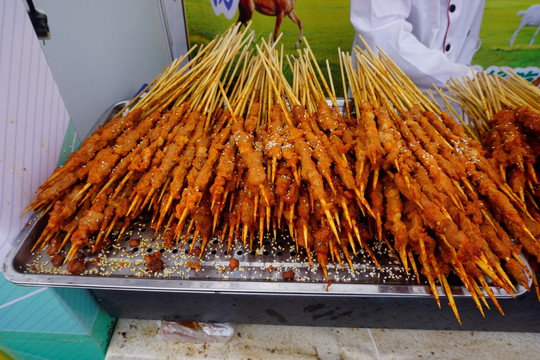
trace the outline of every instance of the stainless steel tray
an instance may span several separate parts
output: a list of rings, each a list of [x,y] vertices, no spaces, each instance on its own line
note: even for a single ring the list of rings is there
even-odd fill
[[[143,291],[213,293],[324,295],[387,297],[432,297],[429,288],[424,281],[419,285],[413,275],[407,275],[398,261],[391,257],[385,245],[375,242],[373,247],[383,270],[379,270],[362,250],[353,258],[354,274],[343,258],[344,270],[337,264],[329,264],[328,275],[332,281],[330,286],[325,280],[322,270],[316,265],[310,268],[304,253],[296,254],[296,246],[286,233],[279,233],[277,239],[267,233],[263,238],[263,247],[251,253],[238,240],[228,255],[218,238],[211,239],[202,258],[188,254],[187,246],[164,249],[160,233],[156,237],[144,219],[139,220],[120,238],[107,248],[92,254],[90,249],[82,249],[87,257],[88,269],[78,275],[70,275],[65,268],[54,268],[44,251],[38,254],[30,250],[46,225],[47,216],[41,218],[35,213],[29,223],[19,235],[14,246],[8,254],[3,269],[4,276],[14,284],[25,285]],[[147,270],[144,255],[160,251],[166,268],[162,271],[152,272]],[[470,296],[465,288],[455,280],[451,290],[455,296]],[[509,294],[494,286],[493,291],[498,298],[511,298]],[[199,261],[202,270],[196,271],[186,265],[187,261]],[[293,281],[283,280],[283,272],[293,270],[296,276]],[[229,268],[231,256],[239,260],[239,267],[232,272]],[[515,297],[525,294],[527,289],[518,285]],[[140,239],[137,247],[129,246],[130,239]],[[93,264],[93,259],[99,259],[98,265]],[[439,288],[439,295],[444,296],[443,290]],[[188,238],[187,245],[192,239]]]
[[[263,236],[263,246],[252,252],[242,246],[241,241],[236,241],[229,254],[216,236],[210,240],[201,259],[187,252],[188,246],[165,249],[159,232],[156,237],[144,217],[139,220],[108,248],[92,254],[90,249],[83,249],[88,261],[88,269],[78,275],[70,275],[65,268],[54,268],[45,253],[34,253],[30,250],[47,223],[47,216],[41,217],[34,213],[28,224],[20,233],[3,266],[4,276],[12,282],[21,285],[166,292],[290,295],[393,297],[432,297],[427,281],[421,280],[419,284],[414,276],[406,274],[399,261],[392,257],[384,244],[376,241],[370,243],[383,270],[378,269],[363,250],[353,257],[354,273],[345,259],[341,259],[344,269],[337,263],[327,266],[330,283],[325,280],[323,272],[317,264],[310,268],[304,249],[298,253],[294,243],[287,233],[279,233],[275,240],[271,234]],[[144,256],[155,252],[161,252],[166,269],[159,272],[147,272]],[[450,278],[452,293],[458,297],[471,297],[459,280]],[[492,287],[495,296],[500,299],[520,296],[528,292],[524,287],[516,285],[517,291],[513,296],[496,287]],[[97,124],[101,124],[122,108],[127,102],[119,102],[106,111]],[[239,268],[231,272],[229,265],[231,256],[239,260]],[[201,268],[198,272],[186,265],[187,261],[199,261]],[[295,276],[293,281],[283,279],[283,272],[293,269]],[[140,243],[136,248],[129,245],[130,239],[138,239]],[[444,296],[443,290],[438,288],[439,295]],[[255,237],[254,244],[259,244],[259,240]]]

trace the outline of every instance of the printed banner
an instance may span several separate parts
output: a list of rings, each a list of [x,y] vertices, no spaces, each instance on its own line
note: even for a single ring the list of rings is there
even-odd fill
[[[296,54],[296,46],[301,45],[301,34],[306,37],[321,66],[327,67],[324,61],[329,60],[336,89],[342,89],[339,68],[338,47],[347,52],[351,50],[355,34],[350,21],[350,0],[335,0],[331,2],[319,0],[190,0],[184,2],[189,44],[207,43],[233,23],[251,21],[255,36],[271,39],[274,33],[283,34],[280,42],[283,46],[286,54]],[[529,24],[529,20],[535,13],[540,11],[540,4],[536,5],[539,0],[517,0],[513,1],[497,0],[487,0],[481,29],[482,45],[474,57],[472,63],[486,70],[489,66],[525,69],[539,65],[540,55],[540,37],[534,38],[538,25]],[[281,23],[276,22],[276,12],[283,9],[285,15]],[[532,80],[535,69],[523,74],[528,80]]]
[[[222,14],[229,20],[233,18],[236,14],[238,7],[239,0],[211,0],[211,4],[215,15],[218,16]]]

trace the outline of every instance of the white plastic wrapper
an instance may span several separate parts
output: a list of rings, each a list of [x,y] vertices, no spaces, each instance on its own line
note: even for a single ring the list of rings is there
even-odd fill
[[[204,343],[209,342],[225,342],[233,336],[234,332],[234,327],[228,323],[215,323],[193,322],[176,322],[162,321],[161,328],[161,333],[164,338],[169,341],[174,342]]]

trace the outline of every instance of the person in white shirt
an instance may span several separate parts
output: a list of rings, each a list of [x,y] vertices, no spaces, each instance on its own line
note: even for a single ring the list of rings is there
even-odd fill
[[[373,51],[377,52],[377,45],[402,69],[421,90],[431,88],[433,84],[441,88],[449,78],[459,78],[474,74],[474,70],[469,66],[473,56],[480,46],[479,32],[486,0],[351,0],[350,19],[356,33],[354,44],[364,47],[357,34],[360,34]]]

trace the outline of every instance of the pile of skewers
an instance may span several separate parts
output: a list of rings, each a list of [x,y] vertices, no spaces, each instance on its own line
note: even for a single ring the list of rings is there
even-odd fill
[[[517,283],[528,288],[529,271],[520,258],[522,249],[540,261],[539,235],[532,232],[540,218],[524,209],[520,198],[486,157],[480,144],[466,135],[464,128],[423,96],[387,56],[376,57],[370,50],[355,49],[355,56],[339,51],[343,84],[352,91],[352,103],[340,112],[330,74],[327,80],[308,44],[294,56],[286,56],[264,40],[255,45],[248,31],[233,27],[194,54],[186,66],[180,67],[185,57],[174,62],[150,84],[145,95],[133,99],[124,112],[94,132],[38,190],[38,195],[29,208],[49,215],[48,223],[33,249],[46,250],[57,267],[67,262],[69,271],[76,273],[85,267],[84,245],[95,251],[107,246],[114,230],[121,234],[141,215],[150,217],[158,239],[167,247],[186,246],[188,237],[192,237],[191,250],[198,243],[202,254],[210,238],[218,234],[228,250],[236,241],[251,249],[262,245],[262,234],[286,228],[300,250],[305,252],[311,265],[315,258],[328,280],[326,266],[332,261],[354,272],[352,261],[362,247],[379,267],[378,259],[370,247],[371,240],[385,242],[407,271],[425,278],[440,307],[437,284],[442,287],[459,322],[459,316],[447,278],[453,272],[459,277],[481,311],[489,307],[485,293],[502,313],[488,281],[512,294]],[[146,258],[150,269],[159,269],[159,256]],[[294,76],[291,83],[284,77],[285,65]]]
[[[519,194],[524,207],[528,201],[527,208],[539,210],[538,201],[540,201],[540,189],[536,171],[537,158],[540,153],[540,89],[529,83],[513,71],[505,71],[507,78],[479,73],[472,79],[459,81],[455,80],[450,84],[449,89],[469,118],[474,120],[470,126],[466,126],[468,133],[483,144],[487,152],[486,156],[500,172],[502,178],[508,182],[514,193]]]
[[[540,235],[540,227],[538,221],[540,217],[540,183],[537,175],[540,150],[540,89],[527,81],[511,70],[507,70],[505,78],[481,73],[476,74],[472,79],[453,80],[448,86],[449,91],[471,121],[471,124],[464,124],[468,134],[478,140],[484,146],[486,159],[499,171],[500,178],[507,183],[513,193],[519,195],[519,207],[525,215],[523,218],[528,227],[537,239]],[[536,271],[538,267],[538,259],[530,259],[531,267]],[[535,288],[540,298],[538,282],[533,272]],[[527,248],[528,242],[525,238],[519,241]]]

